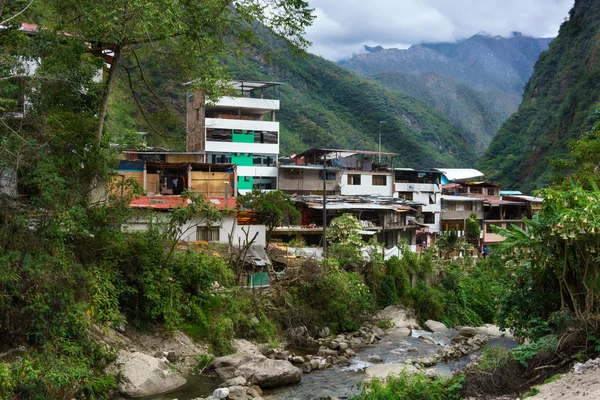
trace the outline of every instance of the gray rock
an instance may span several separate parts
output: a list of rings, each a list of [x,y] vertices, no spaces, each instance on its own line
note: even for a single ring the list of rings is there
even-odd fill
[[[407,352],[412,353],[418,353],[419,351],[419,349],[415,347],[411,347],[407,349]]]
[[[448,328],[442,323],[437,321],[429,320],[424,324],[427,329],[432,332],[447,332]]]
[[[378,355],[372,355],[366,360],[369,362],[375,364],[379,364],[383,363],[383,359]]]
[[[248,388],[246,387],[239,386],[229,387],[229,394],[227,397],[228,400],[247,400],[249,396],[248,397],[247,392]]]
[[[309,373],[313,370],[311,362],[306,362],[301,366],[303,373]]]
[[[118,388],[120,393],[129,397],[140,397],[152,395],[172,390],[186,383],[185,378],[175,372],[170,371],[165,363],[161,360],[139,352],[129,353],[124,351],[120,351],[116,364],[119,370],[120,380]]]
[[[248,383],[266,388],[275,388],[299,382],[302,376],[302,371],[298,368],[293,366],[289,361],[283,360],[271,360],[261,355],[257,355],[248,353],[239,353],[231,355],[217,358],[207,367],[206,372],[209,373],[213,372],[223,379],[228,379],[238,376],[244,376]]]
[[[356,353],[351,349],[349,348],[345,350],[345,354],[349,357],[352,357],[356,355]]]
[[[289,356],[290,356],[290,352],[286,350],[282,351],[280,351],[276,353],[275,354],[275,359],[280,360],[288,360]]]
[[[253,387],[249,388],[248,388],[246,393],[249,397],[253,398],[257,398],[261,396],[260,395],[257,390]]]
[[[287,334],[291,339],[301,339],[305,338],[308,334],[308,332],[307,328],[303,326],[298,326],[300,327],[296,327],[288,329]]]
[[[228,397],[229,393],[229,389],[227,388],[219,388],[215,390],[212,395],[213,396],[219,399],[224,399]]]
[[[179,352],[175,351],[169,351],[167,355],[167,360],[172,363],[176,362],[180,360],[180,356]]]
[[[222,387],[241,386],[245,386],[247,382],[244,376],[238,376],[233,378],[225,380],[220,386]]]
[[[317,336],[315,337],[320,338],[325,338],[329,336],[330,335],[330,331],[328,327],[325,327],[319,330],[318,329]]]
[[[303,358],[305,357],[298,356],[294,356],[291,358],[291,362],[295,364],[303,364],[307,361]]]
[[[348,349],[349,346],[348,343],[344,342],[340,342],[339,345],[339,349],[340,351],[344,351]]]
[[[478,330],[477,328],[465,326],[459,329],[458,334],[459,336],[468,337],[466,338],[472,337],[478,334]]]
[[[329,345],[329,348],[333,350],[338,350],[340,348],[340,344],[336,341],[332,341]]]
[[[338,364],[343,367],[352,365],[350,364],[352,363],[348,360],[349,359],[343,356],[340,356],[338,359]]]
[[[320,356],[325,357],[332,356],[337,357],[339,353],[338,352],[337,350],[327,349],[329,348],[324,347],[320,347],[317,354]]]

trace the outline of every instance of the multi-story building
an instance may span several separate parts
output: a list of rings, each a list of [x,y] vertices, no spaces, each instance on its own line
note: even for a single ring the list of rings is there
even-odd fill
[[[281,165],[279,175],[279,189],[291,194],[305,195],[323,193],[323,180],[325,179],[325,190],[327,194],[346,195],[392,196],[393,186],[393,175],[389,168],[391,160],[395,153],[377,152],[372,151],[314,148],[293,156],[293,164]]]
[[[240,81],[231,82],[231,95],[222,97],[216,103],[209,103],[200,89],[187,95],[187,151],[204,153],[204,162],[215,164],[233,164],[237,166],[237,179],[235,190],[243,194],[255,188],[266,190],[277,189],[279,142],[279,124],[276,120],[276,112],[280,107],[279,100],[265,98],[265,90],[281,84],[273,82]]]

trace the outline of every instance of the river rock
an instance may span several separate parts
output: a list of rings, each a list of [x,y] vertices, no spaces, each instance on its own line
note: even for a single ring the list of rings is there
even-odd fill
[[[378,355],[372,355],[366,360],[369,362],[375,364],[379,364],[383,363],[383,359]]]
[[[247,394],[248,387],[238,386],[234,386],[229,388],[229,394],[227,397],[228,400],[247,400],[249,396]]]
[[[325,338],[329,336],[330,335],[330,331],[328,327],[323,327],[325,328],[320,329],[317,334],[317,338]]]
[[[340,356],[338,359],[338,365],[342,366],[343,367],[350,366],[351,364],[350,360],[347,360],[349,359],[343,356]]]
[[[275,359],[280,360],[288,360],[289,356],[290,356],[290,352],[286,350],[282,350],[284,351],[279,351],[275,353]]]
[[[294,367],[289,361],[283,360],[271,360],[261,355],[245,353],[237,353],[232,355],[216,358],[206,369],[207,373],[213,372],[223,379],[229,379],[238,376],[243,376],[251,384],[266,388],[275,388],[299,382],[302,376],[302,371],[298,368]]]
[[[344,342],[340,342],[339,345],[339,349],[340,351],[344,351],[348,349],[349,347],[348,343]]]
[[[301,366],[303,373],[309,373],[313,370],[311,362],[306,362]]]
[[[232,378],[225,381],[219,386],[223,387],[238,386],[242,386],[246,385],[247,381],[246,380],[243,376],[238,376],[233,378]]]
[[[295,364],[303,364],[307,361],[303,358],[305,357],[298,356],[294,356],[291,358],[291,362]]]
[[[226,399],[229,394],[229,389],[227,388],[218,388],[220,389],[216,389],[213,393],[212,396],[220,399]]]
[[[436,321],[431,320],[427,320],[424,325],[429,331],[434,332],[446,332],[449,330],[448,329],[443,323]]]
[[[168,367],[163,361],[140,352],[135,352],[131,353],[121,350],[115,364],[119,370],[120,380],[118,388],[120,393],[129,397],[142,397],[161,393],[172,390],[186,383],[185,378],[175,372],[170,371]]]
[[[478,334],[478,328],[466,326],[459,329],[458,334],[460,336],[467,337],[472,337]]]
[[[325,347],[320,347],[317,354],[320,356],[325,357],[331,356],[336,357],[339,355],[338,351],[336,350],[329,349]]]
[[[367,367],[365,371],[366,376],[366,380],[370,380],[376,378],[380,379],[384,379],[391,375],[397,375],[403,372],[410,374],[415,374],[420,372],[420,370],[414,366],[405,364],[379,364]]]
[[[248,388],[246,393],[249,397],[253,398],[257,398],[261,396],[260,395],[257,390],[253,387],[249,388]]]

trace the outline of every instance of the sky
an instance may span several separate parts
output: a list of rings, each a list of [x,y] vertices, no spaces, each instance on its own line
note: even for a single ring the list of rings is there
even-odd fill
[[[520,32],[525,35],[537,37],[556,37],[560,25],[566,18],[575,0],[370,0],[309,0],[310,6],[315,9],[316,19],[313,25],[307,31],[307,38],[314,43],[308,51],[333,61],[337,61],[350,58],[353,54],[365,52],[364,45],[374,46],[380,45],[386,48],[407,48],[413,44],[457,41],[481,32],[508,37],[513,32]]]

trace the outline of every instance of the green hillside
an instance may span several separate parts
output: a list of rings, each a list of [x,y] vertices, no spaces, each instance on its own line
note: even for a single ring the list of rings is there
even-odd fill
[[[496,91],[479,91],[446,77],[433,72],[414,74],[393,71],[389,71],[369,77],[385,88],[408,95],[425,102],[462,131],[471,147],[479,154],[483,153],[502,124],[509,117],[517,110],[521,100],[519,96]]]
[[[600,99],[600,3],[594,0],[576,0],[574,7],[571,11],[569,20],[563,23],[558,36],[551,44],[549,50],[543,53],[535,66],[533,75],[526,86],[523,101],[518,111],[501,128],[478,165],[486,174],[488,178],[508,187],[512,187],[530,191],[548,184],[553,172],[549,165],[548,159],[564,156],[567,152],[568,141],[578,138],[590,128],[596,105]]]
[[[399,153],[398,163],[408,167],[473,166],[476,158],[474,151],[460,131],[426,104],[405,95],[387,90],[330,61],[309,54],[298,56],[290,51],[285,44],[274,40],[267,49],[254,47],[243,56],[233,57],[223,61],[233,76],[238,79],[279,81],[285,84],[276,89],[271,89],[270,96],[281,100],[281,110],[276,115],[282,125],[281,154],[295,153],[316,146],[371,150],[377,150],[379,121],[387,121],[382,127],[382,149]],[[146,79],[162,100],[177,109],[176,115],[160,115],[160,102],[152,99],[147,90],[140,89],[139,98],[147,111],[145,117],[152,120],[152,129],[133,103],[125,76],[121,76],[119,91],[111,107],[110,130],[114,133],[125,131],[150,131],[151,144],[181,149],[184,142],[184,96],[182,83],[188,79],[183,75],[158,66],[147,65]]]

